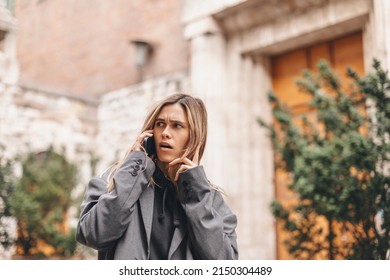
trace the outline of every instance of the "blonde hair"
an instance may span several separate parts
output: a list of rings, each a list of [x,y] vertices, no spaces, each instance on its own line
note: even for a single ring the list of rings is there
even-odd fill
[[[207,139],[207,112],[204,104],[202,100],[187,94],[180,93],[176,93],[166,97],[162,100],[150,111],[145,120],[141,132],[153,129],[157,118],[164,106],[176,104],[181,105],[187,116],[189,124],[189,142],[183,156],[192,160],[198,150],[198,164],[203,156]],[[123,160],[116,163],[109,173],[108,180],[108,191],[112,191],[114,189],[115,185],[113,178],[117,170],[123,163],[125,159],[131,151],[129,148]]]

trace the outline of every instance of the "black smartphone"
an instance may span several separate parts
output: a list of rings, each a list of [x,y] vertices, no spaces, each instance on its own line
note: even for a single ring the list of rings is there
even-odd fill
[[[155,144],[154,137],[149,137],[144,139],[144,143],[143,144],[147,154],[149,155],[147,156],[155,155],[156,153],[156,149]]]

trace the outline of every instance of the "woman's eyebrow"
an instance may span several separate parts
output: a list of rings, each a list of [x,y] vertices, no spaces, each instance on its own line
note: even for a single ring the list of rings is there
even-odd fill
[[[182,121],[177,119],[170,119],[169,122],[179,123],[180,124],[187,124],[187,123],[186,121]],[[156,121],[161,121],[165,122],[166,121],[165,119],[160,117],[161,118],[157,118]]]
[[[169,120],[172,122],[182,124],[187,124],[185,123],[187,122],[183,121],[172,119],[173,120]]]

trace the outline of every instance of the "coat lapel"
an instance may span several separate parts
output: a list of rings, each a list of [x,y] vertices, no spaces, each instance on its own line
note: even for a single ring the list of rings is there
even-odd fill
[[[187,232],[187,227],[185,218],[183,217],[184,216],[180,217],[180,222],[179,226],[175,228],[175,229],[170,247],[168,255],[168,260],[172,259],[172,255],[175,253],[185,236]]]
[[[147,238],[148,248],[150,247],[150,241],[152,226],[153,216],[154,194],[154,190],[152,186],[148,186],[142,194],[139,199],[143,222],[144,225]]]

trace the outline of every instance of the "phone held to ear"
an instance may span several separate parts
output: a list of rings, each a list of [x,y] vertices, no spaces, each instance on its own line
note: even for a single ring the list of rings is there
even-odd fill
[[[145,138],[144,141],[143,145],[145,149],[148,156],[155,155],[156,153],[156,149],[155,144],[154,137],[147,137],[149,138]]]

